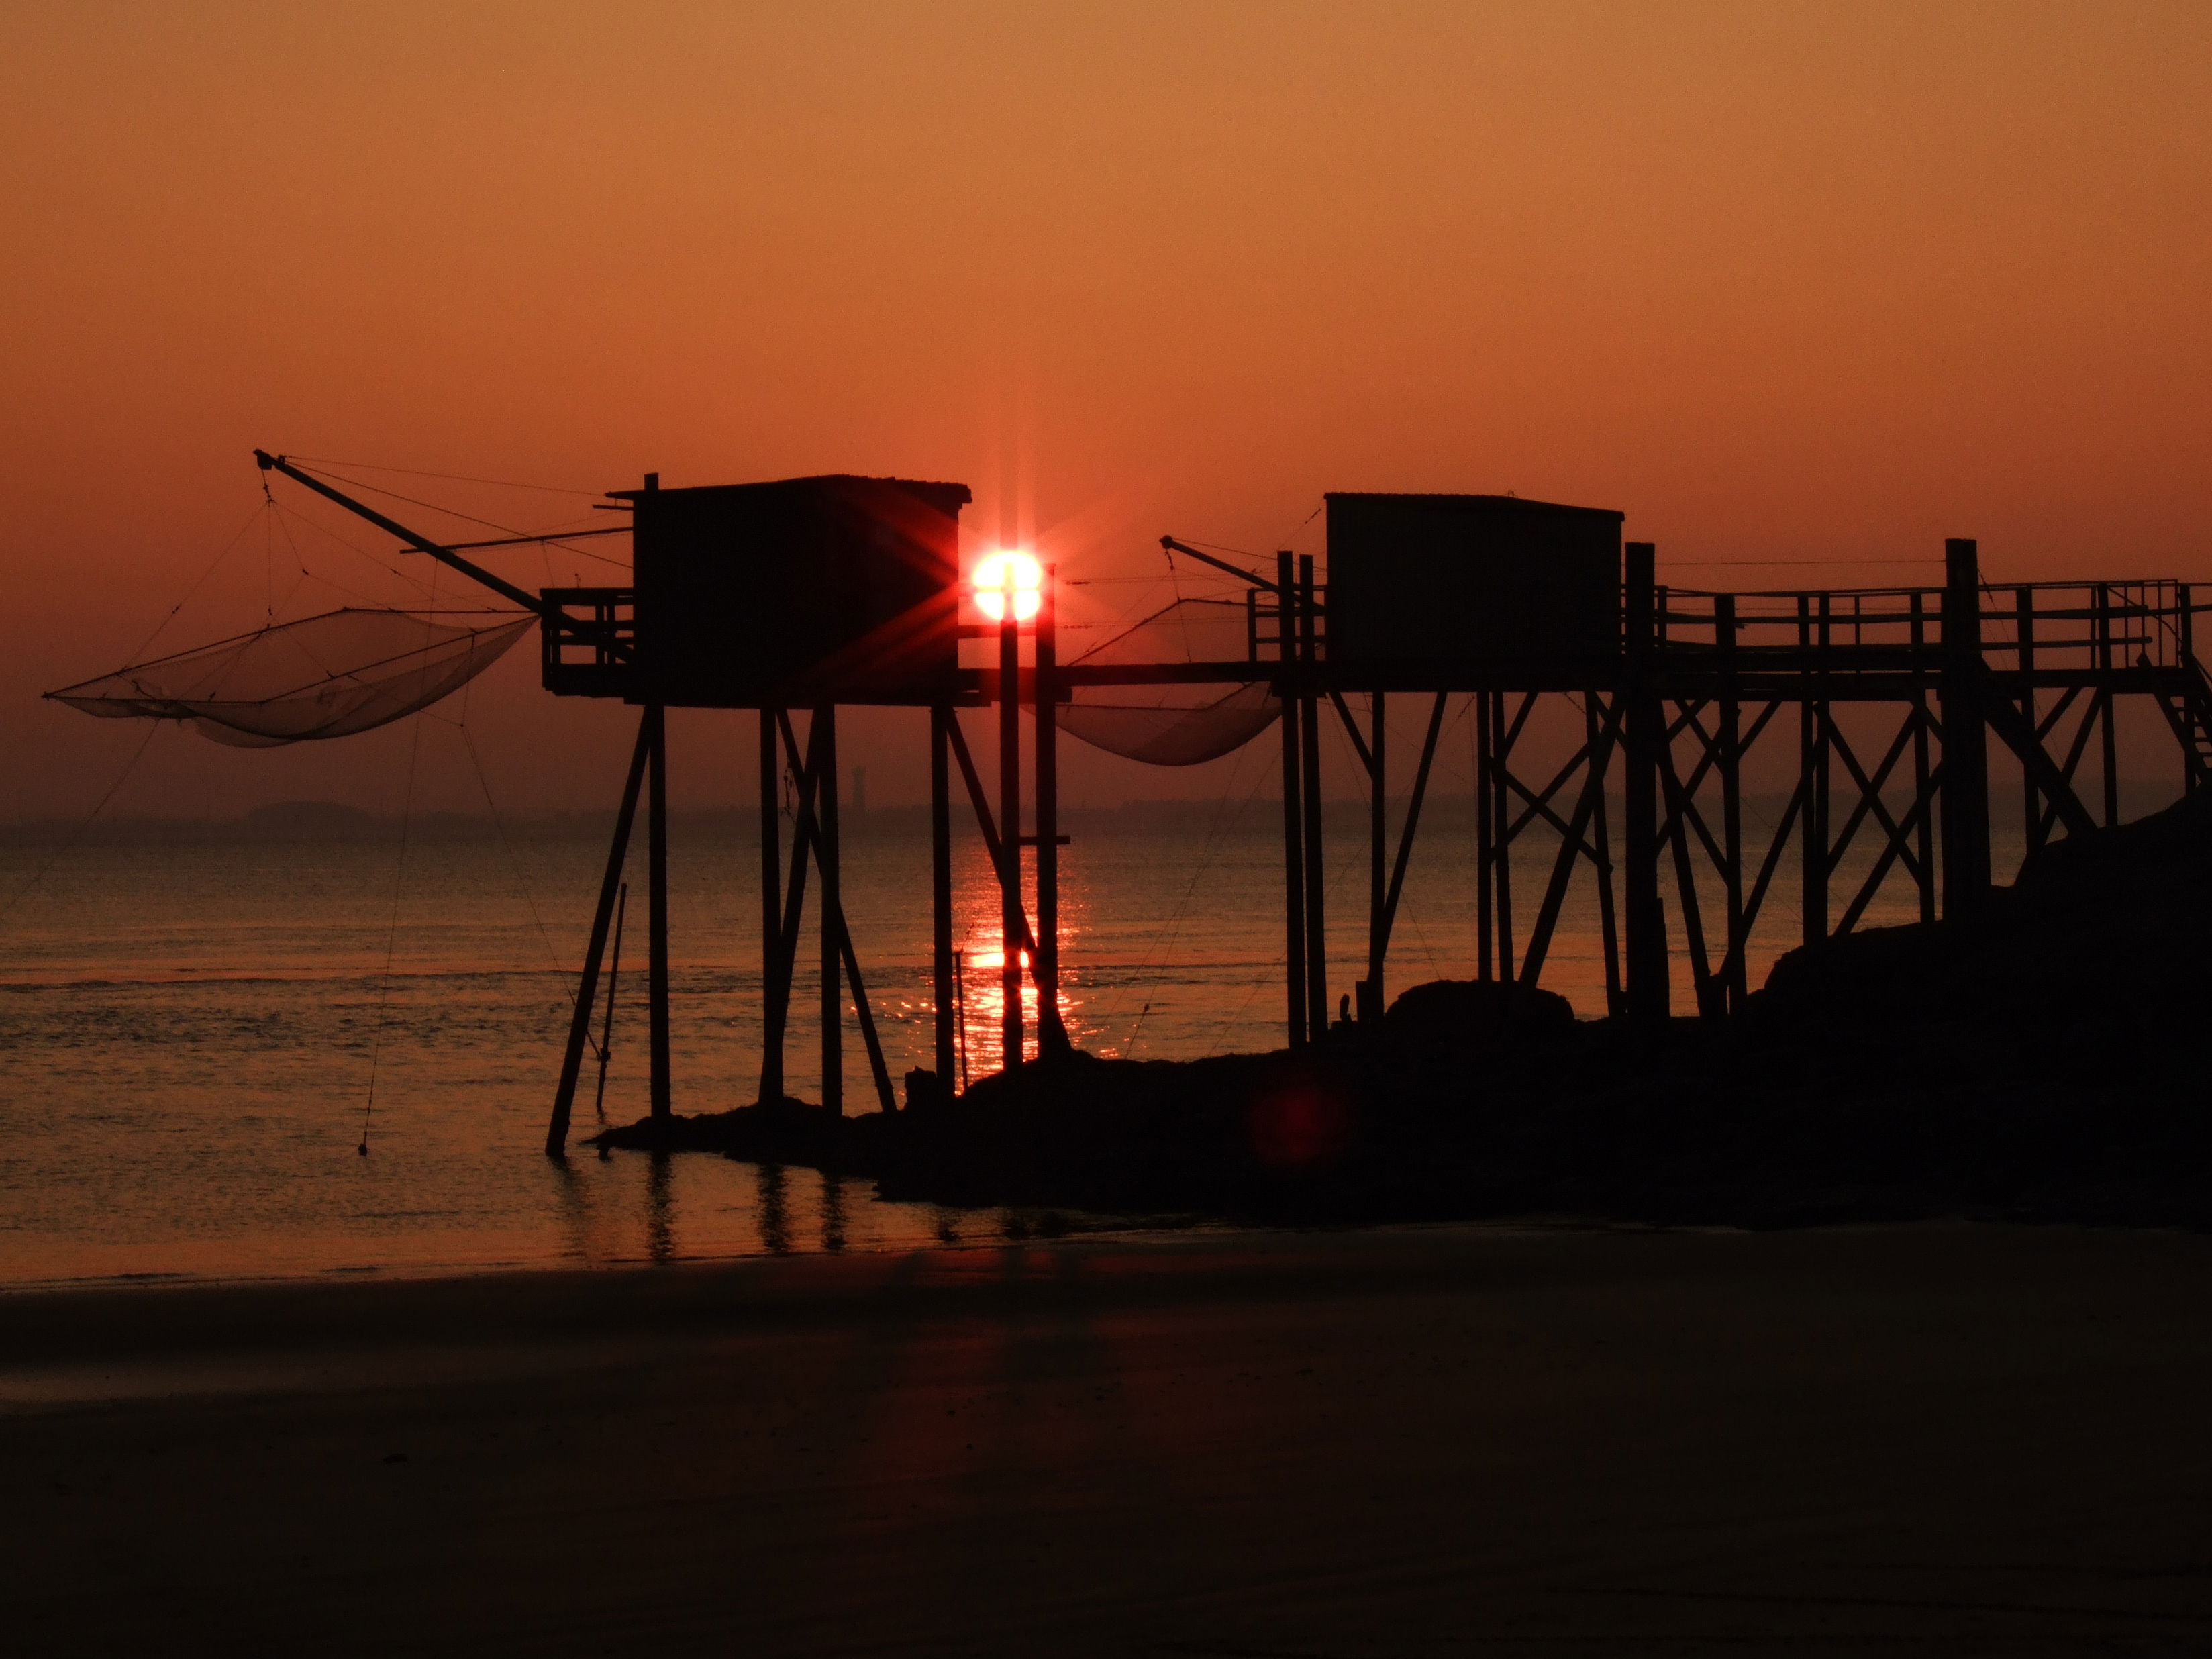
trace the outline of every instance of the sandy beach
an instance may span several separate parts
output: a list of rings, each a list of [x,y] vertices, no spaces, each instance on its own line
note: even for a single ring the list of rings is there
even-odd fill
[[[1069,1241],[1023,1247],[443,1280],[18,1293],[0,1298],[4,1621],[14,1652],[915,1653],[1337,1656],[1912,1650],[2016,1654],[2192,1650],[2212,1638],[2212,1431],[2203,1406],[2212,1367],[2212,1243],[2194,1236],[1948,1226],[1762,1234],[1452,1229]]]

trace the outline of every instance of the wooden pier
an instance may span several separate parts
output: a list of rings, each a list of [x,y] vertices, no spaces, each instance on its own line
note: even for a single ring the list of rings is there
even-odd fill
[[[1024,1054],[1024,987],[1036,990],[1041,1053],[1067,1043],[1059,1019],[1057,725],[1052,711],[1081,687],[1267,684],[1280,704],[1285,1042],[1295,1048],[1328,1028],[1333,992],[1364,1021],[1383,1012],[1390,942],[1450,698],[1472,698],[1476,753],[1477,978],[1539,985],[1563,908],[1577,881],[1595,892],[1610,1013],[1635,1021],[1670,1017],[1674,963],[1686,962],[1696,1015],[1722,1018],[1745,1003],[1748,945],[1785,860],[1795,858],[1805,942],[1853,930],[1888,882],[1910,882],[1923,920],[1973,915],[1991,890],[1990,745],[2018,765],[2027,848],[2118,823],[2118,701],[2149,699],[2172,738],[2180,792],[2212,778],[2212,685],[2193,651],[2193,591],[2179,580],[1985,585],[1973,540],[1947,541],[1941,586],[1710,592],[1660,586],[1652,544],[1619,541],[1620,514],[1489,496],[1330,496],[1331,583],[1304,555],[1252,572],[1170,539],[1165,544],[1246,580],[1244,655],[1212,662],[1060,663],[1054,579],[1044,570],[1030,616],[1008,586],[997,623],[977,621],[957,549],[963,486],[843,477],[667,491],[615,492],[635,514],[635,584],[520,596],[541,617],[544,683],[555,695],[623,698],[641,711],[548,1132],[548,1152],[562,1150],[639,800],[646,805],[652,1112],[670,1114],[665,709],[702,706],[758,711],[765,1102],[781,1100],[809,881],[815,883],[823,1106],[843,1110],[843,1005],[849,992],[878,1106],[899,1107],[840,896],[836,708],[852,703],[929,710],[935,1071],[915,1085],[949,1094],[957,1073],[951,843],[955,787],[972,806],[1001,890],[1003,1054]],[[1326,951],[1320,734],[1340,721],[1364,770],[1369,807],[1367,951],[1348,982]],[[1522,743],[1546,702],[1564,702],[1583,739],[1564,763],[1529,772]],[[1762,836],[1747,829],[1744,780],[1753,758],[1792,778],[1780,819]],[[1540,825],[1554,838],[1534,916],[1516,916],[1515,859]],[[268,463],[514,599],[520,592],[272,457]],[[996,708],[1000,741],[995,804],[969,749],[963,714]],[[1413,700],[1411,765],[1394,780],[1395,701]],[[996,647],[988,666],[960,664],[963,640]],[[1024,849],[1035,848],[1035,914],[1024,899]],[[1386,833],[1394,787],[1407,800],[1396,836]],[[1025,785],[1020,712],[1034,713]],[[1844,880],[1845,857],[1868,849],[1872,863]]]

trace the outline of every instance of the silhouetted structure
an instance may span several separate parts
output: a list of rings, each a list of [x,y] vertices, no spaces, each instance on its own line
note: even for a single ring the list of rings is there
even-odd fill
[[[1298,1047],[1326,1028],[1331,990],[1324,933],[1319,733],[1332,708],[1365,769],[1370,804],[1368,951],[1353,998],[1360,1020],[1380,1018],[1389,947],[1450,696],[1472,693],[1476,720],[1479,979],[1537,987],[1564,902],[1578,876],[1595,884],[1610,1010],[1637,1019],[1670,1014],[1669,954],[1686,957],[1698,1013],[1717,1017],[1743,1005],[1747,945],[1777,872],[1795,848],[1806,941],[1853,929],[1893,872],[1916,884],[1923,918],[1974,914],[1992,884],[1987,750],[1991,736],[2021,767],[2028,845],[2118,820],[2116,699],[2151,697],[2179,744],[2185,791],[2212,776],[2212,687],[2193,653],[2191,590],[2174,580],[1984,586],[1972,541],[1948,541],[1942,586],[1719,593],[1659,586],[1652,544],[1620,542],[1620,514],[1488,495],[1329,495],[1330,582],[1318,581],[1312,557],[1279,554],[1271,578],[1165,538],[1163,544],[1248,581],[1246,655],[1224,662],[1059,665],[1049,574],[1034,623],[962,623],[957,548],[963,485],[840,477],[702,489],[617,492],[635,514],[635,585],[525,594],[273,457],[263,460],[526,605],[541,617],[545,685],[557,694],[623,697],[642,709],[546,1144],[562,1149],[640,793],[647,797],[653,1113],[669,1114],[665,708],[673,706],[758,709],[765,1039],[760,1098],[778,1101],[808,876],[817,878],[823,1105],[842,1109],[842,993],[849,987],[881,1106],[896,1105],[838,890],[837,705],[912,704],[930,708],[936,1086],[948,1091],[957,1066],[950,809],[957,767],[1001,886],[1005,1054],[1022,1055],[1024,965],[1037,994],[1042,1044],[1065,1043],[1058,1025],[1056,706],[1073,686],[1270,683],[1282,707],[1287,1040]],[[1795,736],[1795,782],[1780,822],[1761,845],[1743,823],[1746,759]],[[1522,737],[1545,697],[1574,701],[1583,741],[1545,779],[1516,771]],[[1388,836],[1389,699],[1426,697],[1403,823]],[[1536,914],[1522,927],[1513,909],[1514,850],[1539,823],[1558,836]],[[962,733],[959,710],[998,705],[1002,763],[995,813]],[[1835,714],[1851,703],[1888,710],[1895,727],[1877,754],[1853,745]],[[1033,833],[1024,833],[1018,707],[1034,708]],[[1837,887],[1844,856],[1867,837],[1878,850],[1856,887]],[[2090,748],[2098,749],[2103,796],[2094,812],[2077,788]],[[995,666],[961,667],[961,637],[995,639]],[[1624,817],[1618,882],[1607,814],[1613,780]],[[1023,848],[1036,848],[1036,917],[1022,901]],[[779,807],[787,767],[793,783],[787,870]],[[1722,894],[1717,915],[1698,891],[1701,867]],[[1363,723],[1346,694],[1370,697]]]

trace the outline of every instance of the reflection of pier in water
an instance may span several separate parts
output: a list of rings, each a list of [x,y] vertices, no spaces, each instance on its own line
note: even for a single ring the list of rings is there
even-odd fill
[[[1097,692],[1180,684],[1214,689],[1179,728],[1152,720],[1121,753],[1188,759],[1209,716],[1240,743],[1275,723],[1282,765],[1284,1035],[1297,1048],[1326,1028],[1335,994],[1364,1021],[1382,1014],[1390,942],[1449,699],[1466,697],[1476,730],[1477,978],[1537,983],[1570,890],[1590,892],[1600,926],[1608,1012],[1637,1019],[1671,1013],[1671,963],[1686,961],[1696,1013],[1719,1018],[1743,1005],[1751,935],[1785,861],[1796,876],[1802,940],[1852,930],[1890,882],[1907,885],[1923,919],[1973,915],[1991,887],[1990,749],[2015,768],[2025,849],[2118,821],[2120,702],[2146,702],[2174,742],[2179,787],[2194,791],[2212,774],[2212,690],[2193,651],[2193,593],[2174,580],[1984,585],[1973,541],[1948,541],[1941,586],[1748,592],[1689,592],[1658,585],[1651,544],[1620,541],[1622,514],[1491,496],[1329,495],[1328,580],[1308,556],[1251,571],[1179,542],[1166,546],[1242,580],[1242,652],[1201,661],[1060,659],[1056,586],[1049,568],[980,592],[963,586],[957,549],[964,486],[844,477],[662,491],[654,476],[616,498],[634,514],[633,585],[521,596],[541,617],[544,684],[557,695],[624,698],[641,711],[546,1145],[563,1147],[623,862],[641,803],[647,818],[651,1111],[670,1114],[665,709],[748,708],[757,720],[764,1033],[760,1098],[778,1100],[812,884],[823,1105],[842,1110],[847,995],[881,1108],[898,1106],[839,895],[838,706],[914,707],[929,712],[934,1069],[912,1074],[908,1090],[950,1091],[965,1045],[971,1070],[1062,1047],[1057,738],[1062,724],[1111,749],[1115,709]],[[1333,975],[1325,945],[1320,733],[1333,722],[1348,737],[1367,788],[1364,958]],[[994,881],[963,916],[955,910],[951,823],[956,790],[974,810]],[[1547,706],[1580,737],[1565,763],[1524,775],[1531,724]],[[1746,769],[1754,760],[1785,778],[1786,806],[1769,834],[1746,824]],[[1394,701],[1413,698],[1415,737],[1399,823],[1390,823]],[[966,744],[966,710],[996,710],[999,745],[995,802]],[[1542,830],[1552,838],[1534,915],[1516,914],[1513,867]],[[467,561],[378,516],[415,546],[481,578]],[[276,459],[274,468],[364,514],[329,486]]]
[[[771,1164],[709,1164],[659,1153],[637,1160],[557,1161],[550,1165],[568,1236],[567,1259],[580,1264],[677,1261],[736,1254],[781,1255],[997,1242],[1075,1224],[1064,1217],[1048,1220],[1008,1210],[957,1211],[936,1205],[866,1205],[855,1228],[847,1183],[855,1179],[827,1170]],[[733,1214],[744,1217],[744,1228],[733,1234],[727,1222]],[[736,1185],[720,1178],[726,1169]]]

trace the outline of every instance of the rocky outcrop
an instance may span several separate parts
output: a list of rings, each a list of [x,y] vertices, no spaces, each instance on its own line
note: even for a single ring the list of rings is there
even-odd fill
[[[911,1077],[907,1112],[839,1120],[794,1101],[608,1133],[602,1145],[709,1148],[760,1161],[829,1164],[877,1176],[884,1196],[1304,1221],[1560,1214],[1622,1220],[1770,1224],[1960,1214],[2191,1225],[2212,1222],[2212,1109],[2203,1074],[2203,1020],[2212,924],[2212,794],[2135,824],[2052,845],[1974,921],[1868,930],[1788,954],[1735,1021],[1577,1022],[1561,997],[1513,984],[1441,981],[1408,989],[1373,1026],[1339,1026],[1307,1050],[1177,1063],[1060,1055],[984,1079],[955,1099]]]

